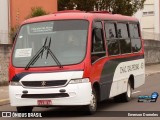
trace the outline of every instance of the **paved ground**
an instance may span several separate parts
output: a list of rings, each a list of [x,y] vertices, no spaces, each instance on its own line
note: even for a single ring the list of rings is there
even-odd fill
[[[9,102],[9,97],[8,90],[8,86],[0,86],[0,106],[6,104],[10,103]]]

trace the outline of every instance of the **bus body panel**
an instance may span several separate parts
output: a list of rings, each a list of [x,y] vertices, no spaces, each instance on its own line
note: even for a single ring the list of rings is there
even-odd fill
[[[134,88],[136,88],[144,84],[145,82],[145,70],[144,55],[138,55],[136,56],[126,57],[110,59],[103,59],[93,64],[91,72],[91,81],[97,82],[95,81],[96,79],[99,83],[100,87],[100,96],[101,96],[100,100],[102,101],[106,99],[110,98],[123,93],[127,91],[127,86],[128,80],[131,75],[134,75]]]
[[[129,79],[132,74],[134,76],[134,80],[136,80],[134,81],[135,84],[134,84],[134,88],[136,88],[142,85],[145,83],[145,76],[144,76],[144,71],[145,69],[144,69],[144,59],[142,58],[142,59],[138,59],[138,60],[126,61],[126,62],[123,62],[119,64],[118,66],[116,67],[116,70],[115,69],[114,76],[113,76],[113,84],[112,85],[113,85],[113,87],[111,87],[111,91],[110,91],[110,98],[115,96],[124,93],[127,91],[127,83],[128,83]],[[114,92],[115,89],[117,88],[117,93],[116,92]],[[113,85],[115,83],[116,85]],[[113,92],[112,92],[113,91]]]
[[[10,59],[9,72],[9,82],[20,81],[21,84],[24,81],[35,81],[35,80],[39,81],[62,80],[67,79],[67,83],[63,86],[55,87],[35,87],[15,86],[9,85],[9,94],[12,107],[13,106],[37,106],[37,100],[51,100],[54,106],[59,105],[57,106],[70,105],[89,105],[92,98],[92,90],[97,83],[99,88],[98,94],[100,101],[119,95],[127,91],[127,84],[131,75],[133,75],[134,79],[134,89],[144,84],[145,80],[145,74],[144,69],[145,71],[144,54],[144,48],[142,39],[141,38],[142,43],[142,47],[140,51],[136,53],[132,53],[128,54],[113,56],[109,56],[107,51],[108,49],[106,46],[106,55],[93,63],[91,63],[92,36],[93,30],[93,23],[95,20],[104,21],[116,21],[120,22],[124,21],[129,22],[138,22],[138,20],[134,18],[120,15],[114,15],[110,14],[104,15],[105,14],[85,13],[64,13],[66,14],[60,13],[61,14],[55,13],[57,14],[52,15],[35,18],[30,19],[24,22],[23,25],[38,22],[57,20],[70,20],[77,19],[88,20],[89,24],[87,40],[86,54],[84,60],[80,63],[73,65],[63,66],[63,69],[56,66],[31,68],[27,70],[13,66],[12,62],[13,52]],[[55,98],[21,98],[24,90],[27,90],[29,94],[50,94],[52,93],[59,94],[61,89],[65,89],[67,94],[69,94],[69,97]],[[69,81],[76,79],[86,79],[86,77],[90,81],[87,83],[69,84]],[[106,36],[104,35],[105,40]],[[104,22],[103,25],[104,28]]]
[[[25,86],[9,86],[11,103],[12,106],[27,106],[31,105],[36,106],[37,104],[37,100],[52,100],[53,105],[86,105],[90,103],[92,89],[91,88],[91,83],[69,84],[70,80],[74,79],[78,79],[82,78],[83,74],[83,71],[70,71],[66,72],[62,72],[46,73],[22,73],[21,75],[17,75],[19,76],[19,82],[21,83]],[[60,89],[61,90],[65,90],[65,93],[69,95],[68,97],[64,97],[46,98],[42,96],[43,97],[38,96],[41,98],[34,98],[34,96],[29,96],[34,94],[36,97],[36,95],[47,94],[56,94],[61,95]],[[47,87],[47,88],[41,84],[41,81],[45,81],[46,83],[44,84],[47,84],[47,82],[53,81],[55,80],[57,81],[66,80],[66,82],[63,86]],[[34,82],[40,82],[39,84],[35,86]],[[24,91],[27,90],[28,92],[28,94],[24,94],[23,91]],[[27,84],[23,84],[23,83],[24,82],[28,82]],[[26,97],[22,98],[20,98],[24,95]],[[12,81],[17,81],[15,80],[14,80]],[[85,98],[82,97],[85,96]]]
[[[56,88],[46,88],[42,89],[29,88],[25,88],[21,86],[9,86],[9,94],[11,106],[39,106],[38,104],[38,100],[51,100],[52,102],[53,103],[49,105],[52,106],[64,106],[81,105],[86,105],[90,104],[91,96],[92,89],[91,88],[91,84],[89,83],[83,83],[81,84],[70,84],[64,87]],[[53,94],[57,94],[61,95],[59,91],[63,89],[65,89],[67,94],[70,96],[68,97],[62,97],[62,96],[59,98],[48,98],[44,96],[43,98],[43,95],[43,94],[48,95],[49,93],[49,95]],[[42,96],[42,97],[36,98],[33,97],[29,98],[22,98],[20,97],[24,94],[21,92],[25,91],[26,90],[28,91],[28,95],[30,95],[34,94],[34,96],[38,96],[38,95]]]

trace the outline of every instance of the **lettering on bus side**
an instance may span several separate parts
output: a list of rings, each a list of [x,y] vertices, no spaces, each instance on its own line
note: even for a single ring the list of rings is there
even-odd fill
[[[139,70],[144,68],[144,63],[142,62],[143,63],[138,63],[126,66],[124,66],[120,67],[120,74],[121,74],[134,71]]]

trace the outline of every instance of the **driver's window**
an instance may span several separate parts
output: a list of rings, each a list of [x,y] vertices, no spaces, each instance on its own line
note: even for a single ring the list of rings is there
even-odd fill
[[[106,55],[104,41],[103,33],[102,24],[101,22],[95,22],[92,35],[92,52],[91,59],[92,63],[96,61],[102,57],[104,57]]]

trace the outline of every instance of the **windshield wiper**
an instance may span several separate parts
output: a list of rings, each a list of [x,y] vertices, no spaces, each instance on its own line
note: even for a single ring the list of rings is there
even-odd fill
[[[30,66],[34,64],[38,59],[40,56],[40,54],[44,52],[44,49],[46,45],[47,41],[47,36],[43,46],[42,47],[35,55],[29,62],[26,66],[25,69],[26,70],[28,70]]]
[[[50,54],[53,59],[57,64],[60,68],[64,68],[63,67],[57,58],[51,50],[50,48],[51,42],[51,36],[50,38],[49,44],[50,45],[46,46],[47,53],[46,56],[46,60],[48,58],[48,54]]]
[[[50,45],[46,46],[47,42],[47,38],[48,38],[47,36],[43,46],[42,47],[33,57],[26,66],[25,69],[26,70],[28,70],[31,65],[33,65],[39,58],[41,54],[41,58],[42,58],[44,51],[47,50],[46,60],[48,56],[48,54],[49,52],[51,56],[59,67],[62,68],[63,68],[63,67],[59,61],[55,56],[51,50],[50,49],[51,41],[51,37],[50,40],[49,44]]]

